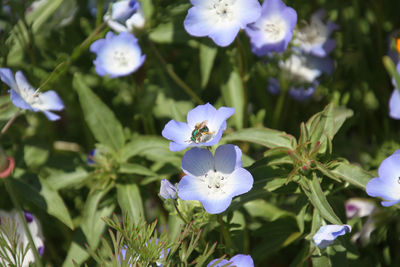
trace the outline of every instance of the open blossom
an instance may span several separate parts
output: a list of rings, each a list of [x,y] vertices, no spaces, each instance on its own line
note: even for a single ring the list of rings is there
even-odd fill
[[[191,0],[193,7],[190,8],[184,22],[185,29],[190,35],[199,37],[208,36],[219,46],[227,46],[233,42],[239,31],[247,26],[247,24],[251,23],[257,20],[261,13],[261,7],[258,0]]]
[[[251,24],[249,24],[245,30],[250,39],[253,53],[259,56],[263,56],[271,52],[282,52],[286,49],[293,35],[293,31],[297,22],[297,12],[292,8],[287,6],[280,0],[264,0],[262,7],[262,13],[258,20]]]
[[[400,202],[400,150],[397,150],[390,156],[384,160],[382,162],[378,170],[379,177],[371,179],[368,183],[366,187],[366,191],[369,196],[382,198],[384,201],[380,202],[384,207],[391,206]]]
[[[217,147],[214,157],[208,149],[193,148],[185,153],[182,160],[182,169],[187,175],[182,178],[178,185],[178,196],[184,200],[197,200],[201,202],[208,213],[215,214],[225,211],[229,206],[234,196],[240,195],[250,191],[253,185],[253,178],[251,174],[242,167],[241,157],[242,153],[239,147],[229,144]]]
[[[231,267],[229,266],[236,267],[254,267],[254,262],[251,256],[249,255],[239,254],[235,256],[228,260],[224,259],[214,266],[215,267],[219,267],[226,266]],[[219,259],[213,259],[207,266],[207,267],[211,266]],[[229,265],[225,265],[228,264],[229,262]]]
[[[162,180],[161,181],[160,192],[160,196],[164,198],[165,199],[176,199],[177,197],[177,188],[168,181],[169,180],[164,179]]]
[[[162,132],[163,137],[171,141],[169,147],[171,151],[179,151],[191,146],[211,146],[217,144],[226,128],[226,120],[234,114],[234,108],[224,107],[217,109],[207,102],[206,104],[200,105],[188,112],[187,117],[187,123],[172,120],[167,123]]]
[[[59,111],[64,109],[64,105],[62,101],[58,95],[55,91],[47,91],[43,93],[40,92],[31,86],[27,81],[24,75],[21,71],[17,71],[14,80],[13,74],[11,70],[7,68],[0,68],[0,77],[3,82],[7,84],[10,88],[10,97],[13,104],[19,108],[29,110],[36,112],[43,112],[49,120],[53,120],[52,121],[60,119],[60,116],[50,111]]]
[[[328,20],[326,24],[322,21],[324,19],[325,13],[323,9],[320,9],[312,15],[310,24],[305,26],[299,30],[294,40],[294,44],[298,46],[303,52],[319,57],[325,57],[335,48],[336,44],[335,40],[329,38],[333,31],[338,30],[339,26],[332,22]]]
[[[108,32],[105,38],[95,41],[90,47],[90,51],[97,54],[97,58],[94,62],[96,71],[100,76],[109,75],[111,78],[128,75],[134,72],[144,63],[146,56],[142,54],[137,38],[132,34],[126,32],[122,32],[118,35],[116,35],[112,32]]]
[[[111,9],[106,13],[104,17],[104,21],[107,22],[108,26],[112,29],[118,32],[132,32],[133,28],[143,28],[145,23],[144,13],[143,12],[142,7],[139,1],[135,0],[123,0],[114,3],[111,5]]]
[[[351,226],[347,225],[323,225],[318,231],[313,237],[313,238],[315,245],[322,249],[332,244],[333,244],[334,240],[339,236],[345,235],[346,233],[351,232]]]
[[[39,255],[42,256],[44,252],[44,240],[42,232],[40,223],[32,214],[28,212],[24,212],[24,216],[33,239],[35,245],[38,250]],[[15,210],[10,212],[0,210],[0,224],[5,220],[10,220],[10,223],[15,222],[16,226],[16,231],[19,238],[19,244],[21,244],[24,249],[29,246],[29,240],[24,228],[23,223],[20,218],[18,214]],[[30,247],[22,261],[21,257],[18,262],[22,262],[21,267],[28,267],[31,263],[35,261],[34,254]],[[16,264],[11,256],[11,252],[6,249],[2,250],[12,259],[12,262],[8,262],[6,258],[0,258],[0,266],[8,266],[11,264]]]

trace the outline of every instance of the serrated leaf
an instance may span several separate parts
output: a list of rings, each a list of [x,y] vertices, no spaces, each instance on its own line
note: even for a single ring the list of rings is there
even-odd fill
[[[78,73],[74,75],[73,86],[78,93],[80,102],[84,115],[85,120],[97,141],[108,146],[116,151],[120,150],[123,147],[125,140],[122,126],[115,116],[111,109],[108,108],[102,101],[85,83],[82,75]]]
[[[140,193],[139,187],[135,184],[117,184],[117,194],[118,202],[123,212],[127,212],[135,223],[139,223],[139,218],[144,218],[144,215],[142,199]]]
[[[269,148],[284,147],[284,148],[295,149],[296,145],[296,141],[294,137],[284,132],[279,131],[267,128],[246,128],[248,129],[243,129],[224,136],[220,141],[226,142],[239,141],[243,141],[255,143]]]

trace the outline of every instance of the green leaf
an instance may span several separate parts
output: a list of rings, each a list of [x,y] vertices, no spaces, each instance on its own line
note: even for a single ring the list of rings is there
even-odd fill
[[[150,32],[149,36],[150,40],[151,40],[157,43],[166,44],[183,42],[187,42],[190,39],[188,34],[184,29],[183,24],[179,21],[173,21],[175,22],[170,22],[161,24],[156,27]]]
[[[222,95],[226,104],[227,105],[235,108],[235,113],[233,117],[234,123],[237,129],[243,128],[243,117],[244,107],[245,103],[244,102],[243,87],[241,78],[239,73],[236,69],[232,70],[228,79],[226,83],[222,86],[221,91],[222,91]]]
[[[177,164],[180,166],[181,157],[180,157],[179,153],[173,152],[169,150],[169,141],[161,137],[157,136],[134,136],[132,141],[128,142],[125,146],[121,151],[121,158],[122,162],[126,162],[130,158],[134,156],[143,156],[152,161],[169,162]]]
[[[207,84],[209,80],[211,72],[218,50],[218,48],[210,42],[206,42],[208,43],[200,43],[199,50],[200,63],[201,83],[201,87],[204,88]]]
[[[120,173],[133,174],[135,174],[147,176],[153,176],[158,175],[149,169],[139,164],[129,163],[122,163],[119,170]]]
[[[389,74],[392,78],[394,78],[396,84],[396,88],[397,87],[399,91],[400,89],[400,77],[399,73],[398,73],[395,65],[391,59],[390,57],[386,56],[383,57],[383,62],[386,69]]]
[[[117,151],[123,147],[125,140],[122,126],[113,113],[102,101],[85,83],[82,75],[78,73],[74,75],[73,86],[78,93],[80,102],[84,115],[85,120],[97,141]]]
[[[135,223],[139,223],[139,218],[144,218],[144,215],[142,199],[140,193],[139,187],[135,184],[117,184],[117,194],[118,202],[123,212],[127,212]]]
[[[224,136],[221,141],[226,142],[239,141],[243,141],[255,143],[266,147],[271,148],[282,147],[290,149],[295,149],[296,145],[296,141],[294,137],[286,133],[271,129],[267,128],[246,128],[248,129],[243,129]]]
[[[40,191],[30,185],[19,179],[12,179],[13,186],[26,201],[31,202],[39,208],[43,210],[49,214],[55,217],[71,229],[74,229],[74,226],[68,210],[62,199],[59,195],[57,191],[52,188],[51,187],[46,180],[39,178],[40,185]]]
[[[331,223],[341,225],[342,223],[333,210],[326,198],[323,192],[318,179],[314,174],[312,180],[313,181],[306,180],[303,176],[300,182],[303,186],[303,190],[313,205],[319,212],[320,215]],[[309,190],[306,188],[308,186]],[[306,186],[303,184],[306,183]]]
[[[31,168],[33,168],[38,167],[42,165],[47,161],[49,154],[49,150],[46,148],[30,145],[25,145],[24,148],[24,160],[27,166]]]
[[[244,207],[251,217],[255,218],[256,217],[263,218],[267,221],[273,221],[282,217],[288,216],[291,217],[296,217],[293,213],[283,210],[270,203],[269,203],[264,200],[259,199],[257,200],[251,201],[244,204]]]
[[[328,167],[334,175],[335,174],[338,178],[342,179],[347,182],[364,190],[365,190],[367,184],[374,176],[368,172],[364,170],[358,166],[347,162],[332,162]]]
[[[55,170],[51,171],[51,173],[46,179],[53,189],[57,190],[66,188],[70,188],[79,185],[83,184],[86,180],[90,178],[90,174],[84,169],[80,167],[79,167],[73,172],[65,172],[61,170]]]

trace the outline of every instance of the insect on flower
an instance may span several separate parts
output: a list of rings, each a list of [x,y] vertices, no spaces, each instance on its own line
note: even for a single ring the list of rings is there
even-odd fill
[[[193,142],[197,144],[200,143],[207,141],[213,136],[215,132],[210,132],[208,127],[207,126],[208,121],[206,120],[204,121],[196,124],[194,129],[191,134],[191,139],[186,142]]]

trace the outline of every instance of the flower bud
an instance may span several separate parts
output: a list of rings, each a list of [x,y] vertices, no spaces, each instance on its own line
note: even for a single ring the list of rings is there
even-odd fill
[[[160,192],[160,196],[165,199],[176,199],[177,197],[177,191],[176,187],[171,184],[168,180],[164,179],[162,180],[161,181]]]

